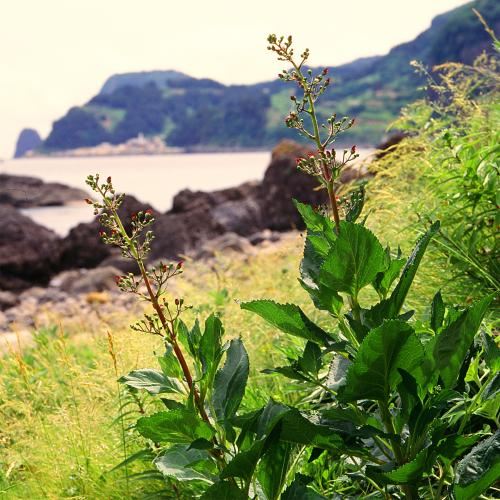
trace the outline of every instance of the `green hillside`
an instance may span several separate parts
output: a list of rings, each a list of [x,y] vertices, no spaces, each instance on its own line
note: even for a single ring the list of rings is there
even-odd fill
[[[227,86],[209,79],[197,79],[175,71],[152,71],[111,76],[104,85],[101,91],[84,106],[71,108],[64,117],[56,121],[42,148],[46,150],[60,150],[96,145],[105,142],[119,144],[142,133],[148,136],[162,136],[168,145],[189,148],[218,147],[266,147],[287,136],[287,130],[282,127],[283,118],[290,108],[289,91],[279,80],[250,85],[237,85]],[[361,59],[345,65],[329,68],[335,84],[322,104],[324,109],[335,109],[339,115],[355,116],[358,124],[351,132],[351,140],[364,145],[373,145],[380,141],[388,124],[395,118],[402,107],[418,96],[419,79],[409,62],[413,60],[420,60],[429,67],[447,61],[458,61],[469,63],[482,51],[490,48],[491,42],[471,8],[477,8],[495,31],[500,31],[500,4],[495,0],[477,0],[433,19],[430,28],[411,41],[393,48],[387,55]]]

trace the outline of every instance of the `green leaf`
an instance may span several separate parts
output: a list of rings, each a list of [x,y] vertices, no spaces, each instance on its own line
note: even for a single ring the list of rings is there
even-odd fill
[[[380,468],[368,466],[366,470],[367,475],[368,475],[392,484],[400,484],[417,483],[425,472],[432,466],[432,460],[429,460],[429,449],[428,448],[419,452],[412,461],[405,464],[390,471],[384,471]]]
[[[283,488],[289,471],[290,463],[295,445],[289,443],[285,443],[275,439],[267,448],[258,465],[257,478],[268,500],[277,500],[279,497]]]
[[[181,378],[183,377],[183,373],[178,360],[173,352],[173,348],[168,344],[165,354],[161,357],[157,357],[158,362],[164,375],[167,377]]]
[[[375,289],[381,296],[385,298],[392,284],[396,279],[398,277],[405,262],[404,259],[399,258],[391,259],[390,250],[388,246],[385,251],[385,257],[386,261],[387,269],[377,274],[372,284]]]
[[[309,205],[301,203],[294,199],[293,201],[303,220],[308,230],[313,233],[321,234],[332,242],[335,240],[334,224],[330,217],[326,217],[317,212]]]
[[[240,304],[242,309],[254,312],[271,324],[285,333],[306,339],[321,345],[328,345],[332,340],[330,336],[326,332],[309,320],[300,307],[292,304],[280,304],[270,300],[257,300]]]
[[[466,310],[454,321],[444,328],[436,338],[434,343],[433,354],[435,363],[445,387],[449,388],[453,387],[457,380],[460,370],[477,331],[493,297],[489,296],[478,302]]]
[[[296,474],[294,481],[290,485],[285,491],[281,497],[281,500],[325,500],[327,498],[317,493],[309,487],[307,485],[314,480],[301,474]]]
[[[298,364],[300,368],[304,373],[308,373],[314,375],[316,378],[318,373],[322,366],[322,355],[320,347],[316,343],[308,341],[306,344],[303,354],[298,360]]]
[[[205,329],[199,344],[199,357],[202,363],[203,375],[208,375],[208,380],[213,380],[213,377],[221,359],[223,353],[222,344],[222,338],[224,331],[222,324],[219,318],[213,314],[207,318],[205,325]]]
[[[165,442],[185,444],[189,444],[200,438],[210,440],[214,434],[212,427],[206,422],[200,419],[195,412],[184,409],[155,413],[150,416],[140,418],[136,424],[136,428],[141,435],[155,442]]]
[[[220,421],[227,420],[235,415],[243,397],[249,373],[249,362],[248,355],[242,342],[240,339],[232,339],[226,354],[226,360],[224,366],[217,373],[215,377],[212,402],[216,417]]]
[[[440,226],[439,222],[435,222],[429,229],[417,242],[403,269],[398,283],[388,299],[382,301],[369,310],[369,314],[372,326],[375,327],[381,324],[384,319],[392,319],[398,316],[403,305],[423,256],[431,239],[437,232]]]
[[[251,479],[254,473],[257,464],[262,454],[265,442],[264,438],[253,443],[249,449],[238,453],[233,458],[222,471],[219,478],[224,479],[234,477],[239,477],[247,481]]]
[[[157,395],[163,393],[179,393],[184,394],[185,392],[183,387],[179,380],[166,376],[160,372],[152,369],[142,369],[133,371],[119,379],[119,382],[136,389],[143,389],[153,395]]]
[[[471,435],[472,436],[456,435],[450,436],[441,441],[435,450],[437,455],[443,460],[451,463],[456,459],[462,455],[481,438],[481,434]]]
[[[458,464],[455,471],[455,476],[454,493],[457,500],[467,500],[478,497],[482,493],[492,484],[500,478],[500,431],[497,430],[495,434],[482,441],[476,446]]]
[[[241,490],[238,487],[235,483],[226,481],[222,481],[214,484],[211,487],[207,489],[201,497],[202,500],[247,500],[247,495]]]
[[[423,349],[421,344],[410,325],[399,320],[391,320],[385,322],[379,327],[369,332],[361,344],[356,357],[347,374],[346,385],[340,388],[338,392],[338,399],[343,402],[349,402],[361,399],[386,400],[390,391],[402,380],[398,369],[402,369],[411,374],[414,367],[418,366],[423,356]]]
[[[361,185],[358,190],[353,191],[348,202],[347,206],[347,210],[345,216],[346,221],[354,223],[357,220],[361,213],[364,205],[365,199],[365,190],[363,185]]]
[[[175,445],[162,455],[156,458],[153,462],[159,471],[166,477],[174,478],[179,481],[202,481],[210,484],[214,482],[215,476],[205,472],[200,472],[190,467],[190,466],[202,461],[206,462],[210,460],[207,452],[194,449],[187,449],[187,447],[180,445]]]
[[[500,349],[491,336],[486,331],[481,332],[481,336],[483,344],[485,360],[487,365],[491,370],[495,372],[500,370]]]
[[[386,266],[383,247],[371,231],[360,225],[343,221],[340,226],[340,232],[334,246],[328,255],[321,269],[320,278],[321,283],[337,292],[345,292],[357,297],[359,291],[365,286],[373,281],[378,273],[384,270]]]
[[[328,311],[335,316],[339,314],[343,305],[343,299],[338,293],[322,284],[309,284],[303,279],[298,279],[301,285],[308,293],[317,309]]]
[[[320,425],[317,415],[313,414],[302,413],[292,407],[282,417],[280,421],[280,440],[292,443],[333,450],[343,449],[345,444],[341,435],[333,431],[330,425]]]
[[[431,309],[431,314],[430,325],[433,330],[437,333],[441,327],[443,323],[445,312],[445,307],[440,290],[435,295],[432,302]]]

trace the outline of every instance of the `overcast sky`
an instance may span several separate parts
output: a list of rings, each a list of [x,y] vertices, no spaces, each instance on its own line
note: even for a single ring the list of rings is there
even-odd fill
[[[251,83],[273,78],[280,69],[270,53],[265,50],[267,33],[293,34],[298,48],[309,47],[311,51],[311,64],[337,65],[359,57],[386,53],[394,45],[410,40],[429,26],[434,16],[467,2],[463,0],[318,0],[314,2],[290,0],[0,0],[0,52],[2,65],[0,95],[0,158],[11,157],[18,134],[23,127],[35,127],[45,138],[53,121],[61,117],[71,106],[84,103],[95,95],[106,79],[114,73],[158,69],[176,69],[197,77],[208,77],[227,83]]]

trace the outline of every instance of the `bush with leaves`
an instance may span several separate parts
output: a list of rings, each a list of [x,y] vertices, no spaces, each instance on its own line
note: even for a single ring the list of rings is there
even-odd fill
[[[263,498],[267,499],[322,498],[313,478],[302,474],[319,462],[323,468],[348,472],[349,494],[366,497],[447,498],[452,494],[461,499],[477,497],[497,479],[500,472],[498,418],[500,353],[489,333],[477,334],[492,298],[487,297],[465,309],[446,307],[439,292],[434,298],[429,326],[412,321],[413,311],[405,310],[405,300],[429,242],[439,229],[439,223],[433,223],[417,242],[408,259],[382,245],[360,217],[364,202],[363,187],[341,205],[336,197],[336,181],[343,167],[356,157],[356,146],[338,153],[332,146],[336,138],[353,124],[352,120],[331,116],[324,125],[319,124],[314,105],[330,83],[326,70],[316,75],[303,68],[310,51],[304,51],[297,62],[294,56],[291,38],[269,36],[269,48],[290,67],[279,74],[281,79],[297,83],[300,95],[291,97],[295,109],[286,117],[286,124],[315,142],[316,153],[298,160],[298,167],[316,177],[328,196],[328,207],[317,209],[295,202],[308,230],[299,280],[330,327],[319,327],[296,305],[257,300],[240,304],[243,309],[256,313],[288,335],[304,339],[304,348],[285,366],[267,369],[268,373],[279,374],[302,384],[306,402],[298,408],[269,399],[267,405],[245,414],[239,411],[249,374],[249,360],[241,339],[223,340],[223,325],[215,315],[189,328],[180,318],[186,307],[182,299],[167,300],[166,289],[169,280],[182,272],[182,264],[160,264],[147,270],[145,260],[154,235],[148,230],[154,218],[148,211],[133,215],[131,234],[126,232],[116,212],[123,197],[116,194],[110,179],[100,185],[98,177],[88,177],[88,183],[102,198],[93,204],[107,230],[101,234],[105,242],[117,245],[138,264],[139,278],[131,274],[118,278],[120,289],[139,295],[153,306],[134,329],[162,337],[166,353],[158,358],[160,370],[135,370],[120,379],[132,390],[144,390],[160,401],[163,411],[141,417],[134,427],[148,442],[155,466],[169,480],[176,480],[176,496],[222,499]],[[380,301],[370,307],[364,304],[366,287],[374,287]],[[327,492],[329,497],[340,492],[334,487]]]

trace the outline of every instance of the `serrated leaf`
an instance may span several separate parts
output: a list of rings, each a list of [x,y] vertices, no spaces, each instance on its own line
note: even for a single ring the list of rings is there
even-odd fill
[[[214,484],[207,489],[201,497],[202,500],[247,500],[247,495],[241,490],[238,487],[234,482],[221,481]]]
[[[488,488],[492,484],[500,478],[500,431],[497,430],[495,434],[482,441],[476,446],[456,465],[455,476],[454,493],[457,500],[468,500],[472,498],[476,498]]]
[[[226,353],[226,360],[223,366],[217,373],[215,377],[213,391],[212,402],[216,417],[220,421],[227,420],[235,415],[243,397],[249,373],[249,362],[248,355],[242,342],[240,339],[232,339]]]
[[[143,436],[155,442],[164,442],[184,444],[190,444],[197,439],[202,438],[209,440],[213,437],[214,432],[211,426],[206,422],[200,419],[195,412],[184,409],[178,409],[164,412],[160,412],[149,416],[140,418],[136,424],[137,431]]]
[[[471,344],[492,299],[491,296],[483,299],[464,311],[458,318],[442,330],[440,334],[436,336],[433,348],[433,354],[435,365],[446,388],[452,388],[456,382],[461,368]]]
[[[398,368],[411,373],[414,367],[418,366],[423,356],[423,349],[421,344],[410,325],[399,320],[391,320],[385,322],[379,327],[369,332],[361,344],[355,359],[347,372],[346,385],[340,388],[338,392],[338,400],[344,402],[355,401],[361,399],[386,400],[390,391],[402,380]]]
[[[340,225],[340,231],[334,246],[328,255],[320,271],[320,283],[337,292],[345,292],[357,297],[359,291],[365,286],[372,282],[378,273],[384,270],[386,265],[383,247],[373,233],[363,226],[343,221]]]
[[[119,379],[119,382],[136,389],[145,390],[154,396],[162,393],[179,393],[183,394],[185,391],[180,381],[174,378],[165,376],[163,373],[152,369],[142,369],[133,371]]]
[[[309,320],[300,307],[292,304],[280,304],[270,300],[255,300],[257,301],[246,302],[241,304],[241,308],[256,313],[269,323],[285,333],[306,339],[321,345],[327,345],[333,340],[326,332]]]
[[[462,455],[481,438],[481,435],[477,434],[469,436],[459,435],[449,436],[440,442],[436,449],[436,453],[441,459],[450,463]]]
[[[367,474],[368,475],[378,479],[381,479],[385,482],[392,484],[406,484],[418,482],[424,473],[432,466],[432,462],[429,458],[430,453],[429,449],[424,449],[417,454],[413,460],[390,471],[385,471],[380,468],[368,466],[366,470]]]
[[[179,445],[175,445],[162,455],[156,458],[153,462],[157,469],[161,472],[163,476],[177,479],[179,481],[202,481],[211,484],[216,478],[209,473],[199,472],[189,466],[201,461],[209,461],[209,456],[207,452],[194,449],[189,449],[185,446]]]
[[[183,373],[179,363],[173,352],[173,348],[168,344],[165,354],[162,356],[156,358],[158,362],[164,375],[167,377],[181,378],[183,377]]]
[[[326,217],[319,213],[313,210],[313,208],[309,205],[301,203],[294,199],[293,201],[309,232],[322,234],[333,242],[335,239],[334,224],[330,217]]]
[[[411,286],[423,256],[431,239],[437,232],[440,226],[439,221],[433,223],[427,232],[418,240],[403,269],[398,283],[388,299],[383,300],[368,311],[371,324],[374,327],[380,325],[384,319],[392,319],[398,316]]]

